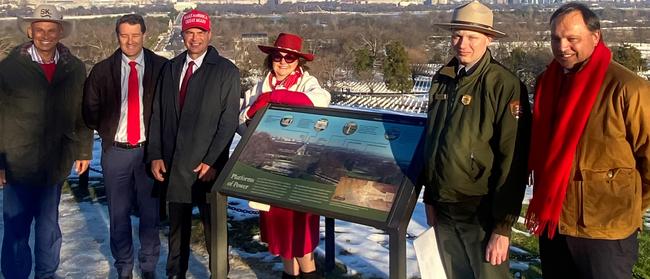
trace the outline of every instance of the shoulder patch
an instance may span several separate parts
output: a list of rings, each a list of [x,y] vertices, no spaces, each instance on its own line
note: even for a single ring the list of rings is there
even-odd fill
[[[510,111],[512,115],[515,119],[519,119],[523,114],[523,110],[519,100],[514,100],[516,101],[511,101],[509,104]]]

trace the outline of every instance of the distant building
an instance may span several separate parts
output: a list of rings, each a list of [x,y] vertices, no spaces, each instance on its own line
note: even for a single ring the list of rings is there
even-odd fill
[[[259,61],[254,61],[252,53],[260,54],[260,50],[256,47],[259,45],[268,45],[269,40],[268,38],[268,34],[263,32],[256,32],[252,33],[243,33],[240,38],[233,39],[234,43],[234,60],[237,65],[250,65],[255,63],[259,63]]]
[[[258,32],[254,33],[243,33],[241,36],[241,42],[246,43],[263,44],[267,44],[268,42],[268,34],[263,32]]]

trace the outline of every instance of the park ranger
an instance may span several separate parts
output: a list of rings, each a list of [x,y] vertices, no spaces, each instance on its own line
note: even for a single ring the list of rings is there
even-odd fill
[[[428,224],[436,228],[441,256],[448,278],[509,278],[508,250],[511,227],[518,218],[526,182],[530,111],[525,85],[513,74],[494,59],[487,47],[492,40],[506,35],[492,27],[493,19],[492,11],[476,0],[455,9],[451,22],[437,25],[450,29],[454,57],[433,76],[429,99],[424,180]]]

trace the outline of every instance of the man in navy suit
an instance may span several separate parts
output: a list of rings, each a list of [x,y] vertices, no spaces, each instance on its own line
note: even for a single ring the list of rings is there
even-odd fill
[[[120,46],[111,56],[95,65],[85,83],[84,89],[83,114],[87,126],[98,131],[102,139],[102,165],[110,218],[110,246],[119,278],[131,278],[134,264],[130,213],[134,207],[138,209],[140,220],[139,236],[141,245],[138,257],[143,278],[155,278],[155,270],[159,257],[160,243],[158,227],[159,223],[159,200],[154,190],[154,185],[145,163],[145,149],[157,78],[166,60],[143,47],[146,29],[144,19],[139,15],[129,14],[117,19],[116,32]]]

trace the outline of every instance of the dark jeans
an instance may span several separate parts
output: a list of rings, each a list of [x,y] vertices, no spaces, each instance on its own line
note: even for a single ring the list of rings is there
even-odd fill
[[[168,207],[169,211],[168,216],[170,222],[169,245],[169,251],[166,270],[168,276],[176,275],[180,278],[184,278],[187,271],[190,253],[190,242],[192,227],[192,211],[194,204],[198,207],[204,229],[204,236],[208,252],[210,252],[211,242],[210,209],[210,205],[204,202],[196,202],[192,204],[188,203],[168,203]]]
[[[160,252],[159,223],[159,200],[154,194],[153,181],[147,174],[147,170],[144,161],[144,148],[126,149],[115,147],[111,147],[103,151],[101,159],[110,219],[110,245],[112,254],[115,260],[114,264],[119,274],[126,277],[132,273],[134,263],[131,218],[132,209],[137,207],[139,215],[139,231],[140,249],[138,255],[140,269],[144,272],[155,271]]]
[[[540,237],[539,245],[540,249],[540,257],[542,265],[542,274],[544,278],[560,278],[627,279],[632,278],[632,269],[638,257],[638,248],[637,231],[625,239],[617,240],[607,240],[582,238],[563,235],[557,232],[552,240],[547,238],[547,234],[545,231]]]
[[[58,221],[58,208],[60,201],[62,184],[52,185],[29,186],[12,184],[4,186],[3,201],[4,235],[2,246],[2,273],[5,278],[18,279],[28,278],[32,268],[32,251],[29,245],[29,239],[32,221],[35,221],[35,245],[34,249],[35,261],[35,278],[45,278],[54,276],[60,262],[60,253],[62,241],[62,236]]]
[[[509,259],[499,265],[494,266],[485,260],[485,250],[491,235],[491,222],[488,216],[480,206],[481,198],[474,201],[458,203],[439,203],[435,204],[436,212],[436,223],[435,227],[440,253],[447,277],[451,279],[468,279],[475,278],[480,279],[511,278],[509,270]]]

